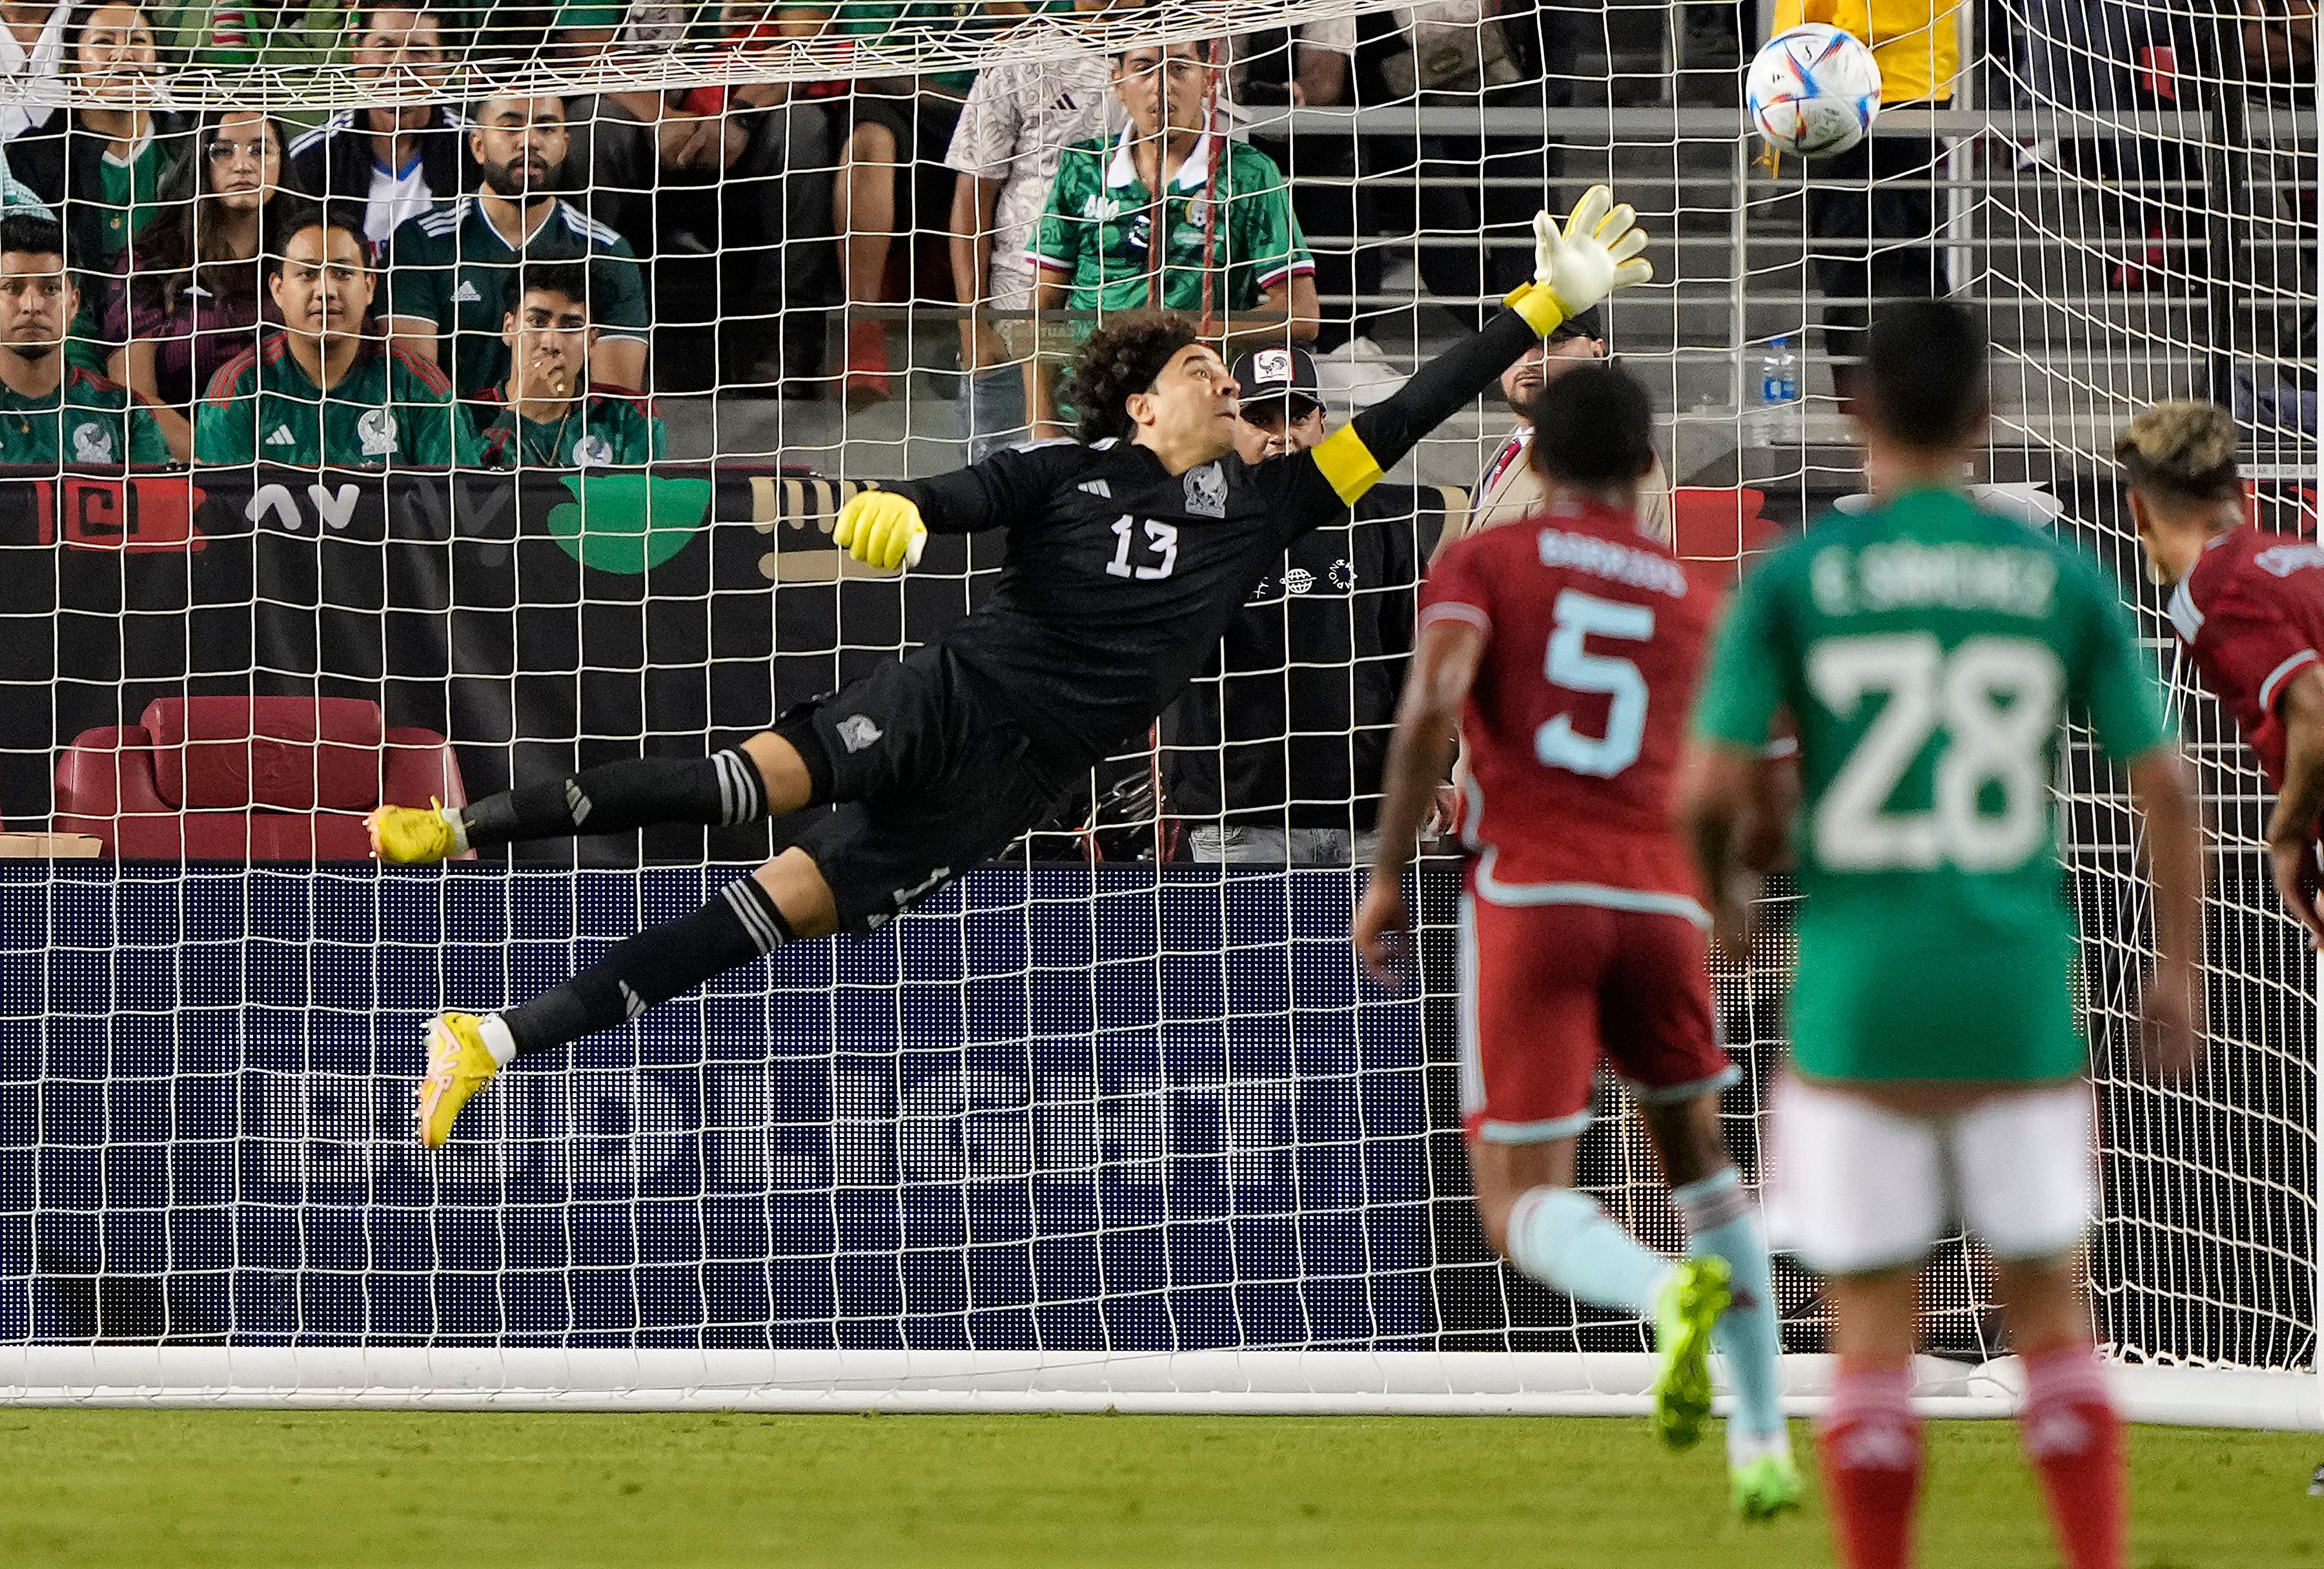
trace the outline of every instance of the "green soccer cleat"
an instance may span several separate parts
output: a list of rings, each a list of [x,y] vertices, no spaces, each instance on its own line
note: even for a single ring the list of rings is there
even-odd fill
[[[383,862],[404,864],[441,863],[467,851],[464,835],[438,804],[428,809],[393,806],[377,808],[364,818],[374,856]]]
[[[1734,1467],[1730,1473],[1731,1500],[1738,1514],[1747,1522],[1766,1521],[1801,1507],[1804,1486],[1795,1461],[1788,1454],[1762,1454]]]
[[[1731,1301],[1728,1261],[1713,1254],[1679,1261],[1659,1293],[1655,1312],[1658,1371],[1653,1388],[1655,1429],[1666,1446],[1675,1450],[1689,1448],[1699,1440],[1712,1407],[1712,1386],[1708,1361],[1714,1326]]]

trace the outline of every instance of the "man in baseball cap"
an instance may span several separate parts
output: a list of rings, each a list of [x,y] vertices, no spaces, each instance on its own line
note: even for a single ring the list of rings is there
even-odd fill
[[[1231,374],[1240,389],[1240,417],[1246,428],[1239,434],[1238,449],[1248,463],[1314,447],[1326,433],[1316,367],[1314,359],[1303,347],[1263,346],[1240,355],[1231,365]]]

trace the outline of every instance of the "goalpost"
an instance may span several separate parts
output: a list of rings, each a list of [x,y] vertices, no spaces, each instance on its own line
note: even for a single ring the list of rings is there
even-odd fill
[[[801,945],[493,1084],[435,1155],[408,1132],[426,1017],[527,997],[768,855],[768,829],[665,832],[418,872],[348,859],[346,825],[445,745],[470,797],[641,752],[697,756],[930,635],[991,587],[1000,541],[939,540],[900,585],[843,565],[827,533],[850,485],[959,464],[973,351],[1008,366],[1033,343],[1023,301],[991,300],[971,344],[948,283],[941,107],[911,108],[888,245],[862,182],[875,81],[1040,66],[1016,113],[1077,93],[1105,135],[1105,52],[1151,42],[1212,42],[1231,71],[1215,125],[1277,163],[1316,263],[1323,401],[1335,425],[1446,341],[1525,264],[1523,218],[1607,178],[1655,237],[1656,280],[1605,309],[1608,345],[1655,390],[1683,551],[1713,578],[1858,485],[1831,383],[1831,197],[1849,175],[1757,163],[1713,8],[1382,7],[1364,0],[1171,0],[962,20],[926,5],[881,32],[779,36],[755,5],[618,6],[541,44],[499,25],[452,35],[441,65],[171,54],[140,106],[322,117],[344,106],[558,95],[577,134],[567,184],[642,260],[666,448],[645,470],[424,473],[278,463],[113,475],[78,462],[0,470],[0,814],[22,858],[0,859],[0,1399],[38,1403],[1579,1413],[1646,1409],[1646,1328],[1540,1290],[1489,1259],[1469,1206],[1453,1084],[1450,863],[1423,866],[1418,987],[1399,996],[1360,978],[1345,935],[1360,869],[1183,860],[1201,774],[1277,779],[1249,821],[1344,833],[1373,746],[1398,651],[1373,644],[1510,422],[1488,402],[1421,444],[1395,508],[1254,590],[1283,642],[1205,700],[1265,722],[1224,736],[1182,713],[1102,771],[1067,817],[866,940]],[[2145,909],[2123,785],[2080,743],[2061,780],[2103,1149],[2091,1312],[2139,1419],[2321,1427],[2319,978],[2268,885],[2257,767],[2176,660],[2108,464],[2113,431],[2154,398],[2212,395],[2236,413],[2264,523],[2316,533],[2316,97],[2253,27],[2153,5],[2117,39],[2050,0],[2004,0],[1944,103],[1892,109],[1876,128],[1884,191],[1920,193],[1887,237],[1987,315],[2000,414],[1981,482],[2104,558],[2168,675],[2214,828],[2208,1061],[2186,1085],[2150,1084],[2131,1071]],[[1938,1415],[2006,1414],[2018,1386],[1996,1327],[1989,1260],[1956,1240],[1934,1261],[1919,1391]],[[1716,968],[1723,1030],[1744,1074],[1725,1111],[1751,1178],[1791,952],[1780,895],[1749,963]],[[1582,1172],[1619,1220],[1668,1250],[1682,1241],[1635,1116],[1609,1091]],[[1813,1283],[1779,1264],[1790,1397],[1812,1410],[1830,1378]],[[0,96],[0,114],[119,109],[120,82],[78,76]],[[1250,327],[1231,223],[1204,299]],[[262,699],[235,722],[171,703]],[[1788,353],[1803,399],[1762,399]],[[782,86],[772,107],[715,90]]]

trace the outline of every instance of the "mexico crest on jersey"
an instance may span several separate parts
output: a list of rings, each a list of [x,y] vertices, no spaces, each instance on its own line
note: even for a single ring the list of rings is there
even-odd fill
[[[113,433],[103,425],[96,422],[84,422],[75,426],[72,437],[75,460],[82,463],[110,464],[115,457]]]
[[[394,455],[397,443],[397,421],[386,408],[374,408],[365,411],[357,420],[356,432],[362,454],[366,457],[386,457]]]
[[[1184,480],[1185,510],[1191,514],[1223,519],[1225,515],[1228,484],[1221,465],[1215,461],[1187,471]]]

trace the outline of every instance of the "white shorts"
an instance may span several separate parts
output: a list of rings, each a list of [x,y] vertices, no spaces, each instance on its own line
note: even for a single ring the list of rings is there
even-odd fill
[[[1977,1234],[2001,1260],[2036,1260],[2063,1255],[2079,1244],[2096,1203],[2090,1090],[2087,1084],[2046,1085],[1996,1097],[1967,1112],[1937,1115],[1906,1115],[1851,1094],[1784,1075],[1774,1098],[1766,1188],[1770,1241],[1821,1275],[1861,1274],[1916,1264],[1941,1240],[1960,1229]]]

